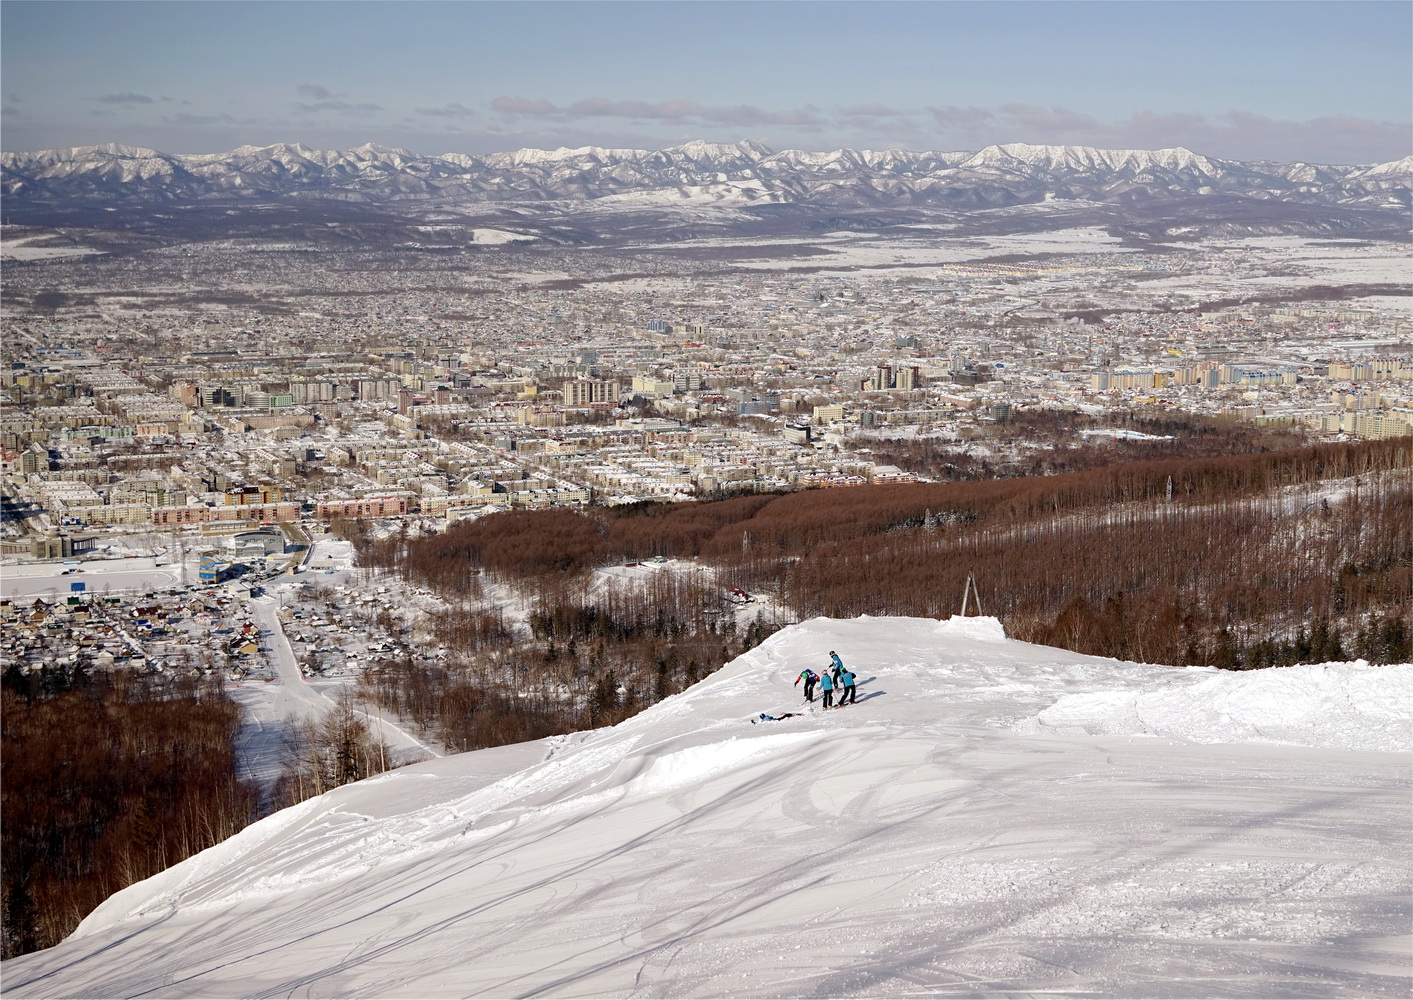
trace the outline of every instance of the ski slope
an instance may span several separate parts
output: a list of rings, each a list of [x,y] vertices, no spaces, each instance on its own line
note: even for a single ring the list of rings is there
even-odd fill
[[[1130,664],[1007,640],[993,618],[813,620],[785,630],[691,689],[614,728],[438,759],[349,786],[271,816],[224,843],[112,897],[59,946],[3,964],[6,997],[1010,996],[1033,993],[1096,996],[1407,996],[1410,988],[1410,751],[1413,747],[1413,668],[1330,663],[1241,674]],[[825,663],[835,648],[860,677],[858,705],[752,725],[756,712],[799,710],[798,670]]]

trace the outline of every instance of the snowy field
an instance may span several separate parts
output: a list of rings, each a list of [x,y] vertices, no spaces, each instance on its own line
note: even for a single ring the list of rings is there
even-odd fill
[[[1298,237],[1267,237],[1225,241],[1208,241],[1198,245],[1203,251],[1232,254],[1239,265],[1218,272],[1194,273],[1142,281],[1142,291],[1172,290],[1192,295],[1217,295],[1250,294],[1251,287],[1291,289],[1352,284],[1388,284],[1413,286],[1413,258],[1405,244],[1305,239]],[[1356,303],[1381,310],[1408,311],[1413,300],[1392,296],[1370,296]]]
[[[701,683],[615,728],[433,760],[335,791],[267,818],[226,842],[111,898],[59,947],[4,963],[6,996],[590,997],[819,996],[1407,997],[1410,987],[1410,750],[1413,746],[1413,670],[1338,663],[1239,673],[1133,665],[1005,639],[994,619],[864,619],[811,621],[783,631]],[[758,712],[802,711],[796,672],[822,663],[835,648],[860,676],[858,705],[753,724]]]
[[[876,278],[917,279],[931,268],[945,269],[1000,256],[1060,255],[1076,275],[1036,275],[1032,281],[1061,282],[1093,280],[1077,272],[1096,269],[1133,273],[1139,294],[1157,297],[1174,292],[1213,298],[1250,293],[1252,288],[1297,290],[1321,285],[1370,284],[1413,284],[1413,259],[1404,243],[1278,237],[1210,240],[1194,244],[1168,244],[1174,250],[1202,253],[1205,264],[1199,267],[1185,256],[1181,275],[1149,278],[1140,273],[1147,268],[1137,247],[1126,246],[1102,227],[1078,227],[1028,234],[952,236],[941,226],[913,226],[910,233],[832,232],[818,235],[803,243],[768,237],[746,239],[702,238],[666,244],[643,244],[636,249],[678,251],[759,248],[763,256],[732,258],[731,267],[763,272],[806,269],[824,276],[862,274]],[[690,279],[614,278],[589,281],[627,293],[691,287]],[[1377,296],[1357,300],[1360,305],[1394,313],[1413,310],[1413,297]],[[520,271],[503,275],[504,279],[530,284],[564,279],[561,273]],[[1034,282],[1017,284],[1017,294],[1034,294]]]
[[[500,245],[508,243],[533,241],[539,238],[533,235],[512,232],[489,228],[478,228],[471,231],[475,243],[483,245]]]
[[[124,593],[143,593],[176,586],[181,576],[181,567],[165,562],[159,566],[155,558],[130,558],[125,559],[73,561],[69,564],[46,563],[0,567],[0,597],[15,599],[22,598],[42,598],[48,602],[69,597],[74,584],[83,583],[85,594]],[[81,572],[64,573],[71,566],[78,566]],[[189,577],[195,580],[194,568]]]
[[[83,247],[48,247],[31,245],[34,241],[48,237],[29,237],[24,239],[0,241],[0,259],[20,261],[38,261],[104,253],[104,251]]]
[[[1100,228],[1085,227],[1022,235],[950,237],[935,235],[902,239],[872,233],[852,234],[833,233],[811,240],[807,244],[828,251],[827,256],[803,257],[782,251],[798,249],[799,243],[778,242],[782,254],[776,257],[736,260],[735,266],[757,270],[776,270],[802,267],[821,268],[821,273],[848,273],[858,269],[912,268],[974,261],[1001,255],[1119,253],[1135,252]],[[678,247],[738,246],[747,243],[771,244],[764,241],[730,241],[694,240],[672,245]]]

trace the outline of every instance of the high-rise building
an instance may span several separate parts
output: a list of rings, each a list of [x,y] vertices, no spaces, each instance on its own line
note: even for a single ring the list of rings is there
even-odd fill
[[[618,382],[577,379],[564,383],[563,392],[566,405],[573,406],[584,406],[594,403],[614,403],[620,399],[621,387]]]
[[[295,405],[303,405],[308,403],[333,401],[335,393],[335,384],[329,381],[321,380],[295,380],[289,384],[290,395]]]

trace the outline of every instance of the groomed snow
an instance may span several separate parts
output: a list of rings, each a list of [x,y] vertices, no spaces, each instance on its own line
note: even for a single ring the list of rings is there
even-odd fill
[[[533,235],[511,232],[503,230],[488,228],[477,228],[472,230],[473,241],[477,244],[492,245],[501,245],[509,243],[534,241],[538,238]]]
[[[614,728],[430,761],[343,788],[267,818],[232,839],[108,900],[61,946],[4,964],[6,996],[299,996],[303,997],[624,996],[1406,996],[1409,990],[1409,751],[1413,746],[1413,670],[1334,663],[1242,674],[1130,664],[1007,640],[993,618],[815,620],[785,630],[691,689]],[[823,665],[836,648],[861,680],[857,706],[753,724],[755,713],[802,709],[797,671]]]
[[[59,259],[104,253],[104,251],[83,247],[46,247],[29,245],[34,239],[0,242],[0,259],[9,259],[19,261],[33,261]]]

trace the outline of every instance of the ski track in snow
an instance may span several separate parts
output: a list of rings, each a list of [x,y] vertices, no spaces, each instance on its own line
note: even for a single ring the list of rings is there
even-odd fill
[[[268,817],[222,844],[110,898],[59,947],[4,963],[6,996],[377,997],[631,996],[1011,996],[1037,993],[1100,996],[1407,996],[1410,979],[1409,752],[1413,747],[1413,673],[1407,665],[1328,664],[1239,673],[1128,664],[1007,640],[994,619],[881,619],[815,620],[786,629],[689,690],[616,727],[429,761],[345,787]],[[858,705],[752,726],[754,713],[801,709],[795,674],[823,662],[837,648],[860,680]]]

